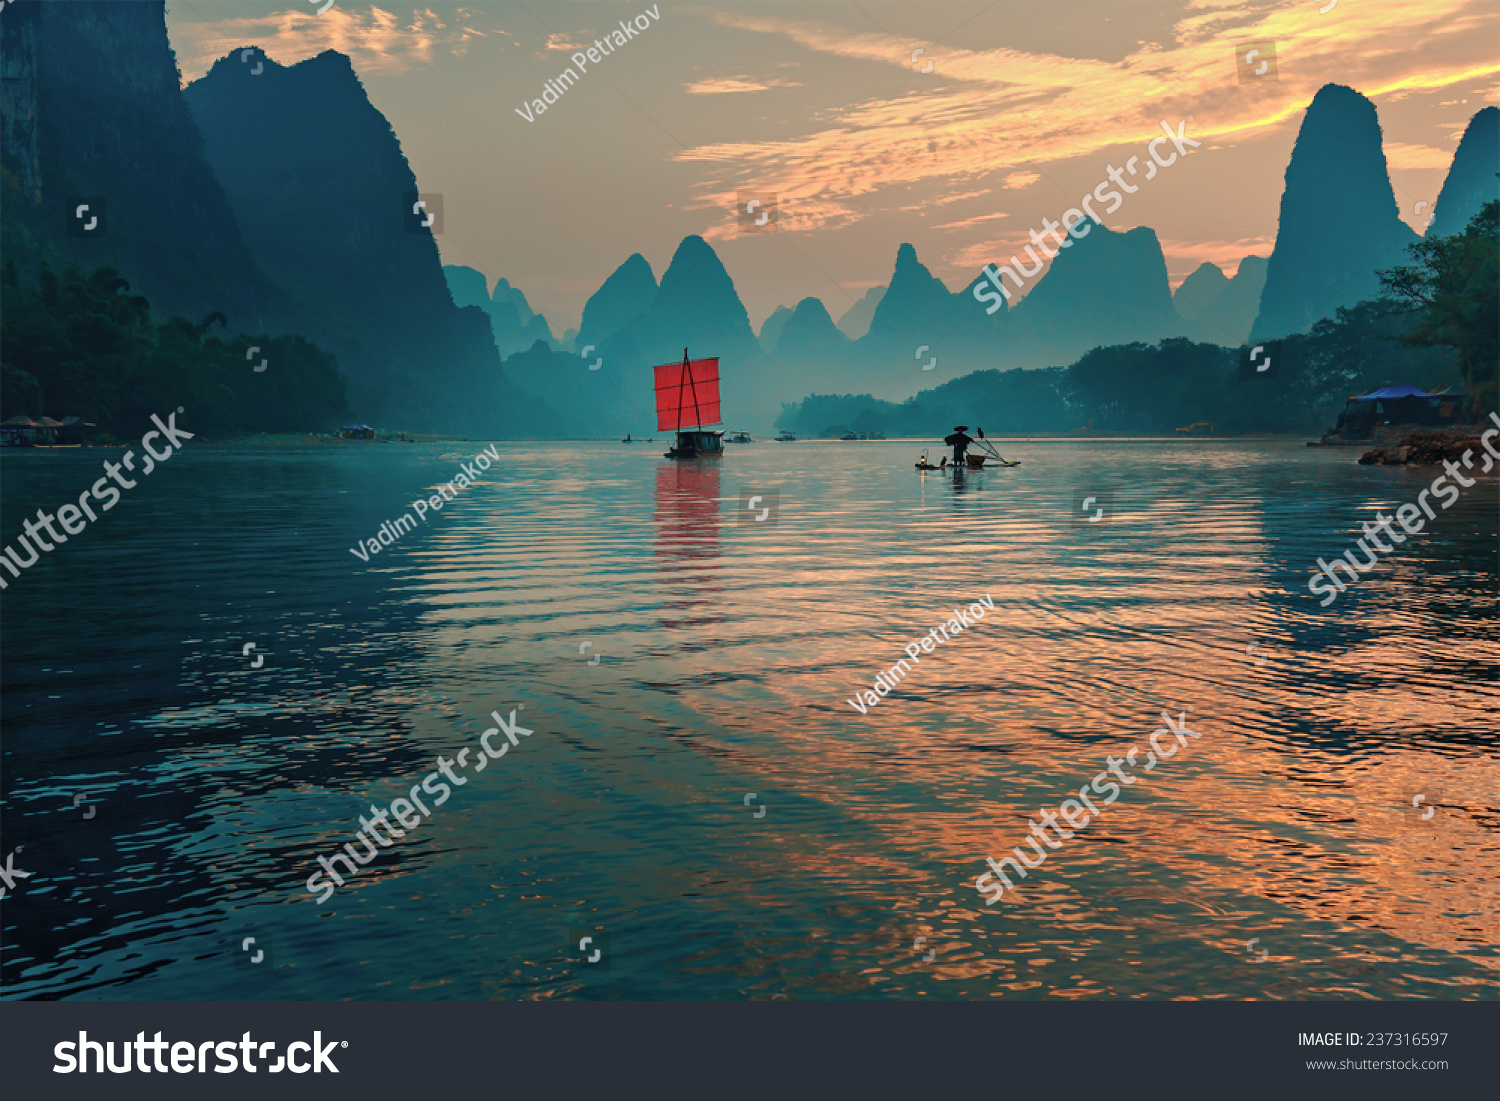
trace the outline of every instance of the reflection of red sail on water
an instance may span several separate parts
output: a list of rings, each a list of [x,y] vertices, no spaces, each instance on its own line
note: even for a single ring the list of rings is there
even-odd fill
[[[662,605],[662,609],[690,609],[714,600],[723,587],[717,573],[722,569],[719,534],[720,512],[720,471],[717,463],[675,463],[662,465],[656,472],[655,488],[656,556],[668,594]],[[686,627],[723,622],[724,616],[717,610],[712,614],[660,620],[663,627]]]
[[[673,463],[658,469],[655,486],[656,519],[658,527],[657,558],[669,581],[669,597],[663,608],[693,608],[722,588],[715,575],[721,568],[719,540],[719,464],[694,461]],[[658,429],[676,432],[675,445],[665,454],[668,459],[695,460],[722,456],[724,431],[704,427],[721,422],[718,357],[690,361],[685,348],[682,362],[654,367]],[[721,622],[722,614],[662,621],[663,627],[684,627]]]
[[[709,429],[704,426],[721,423],[718,357],[690,361],[685,348],[683,362],[654,367],[658,430],[676,432],[676,443],[666,454],[667,458],[688,459],[722,455],[724,430]]]

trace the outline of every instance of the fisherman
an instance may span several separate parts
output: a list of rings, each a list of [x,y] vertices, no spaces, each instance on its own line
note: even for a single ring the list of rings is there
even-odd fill
[[[964,464],[964,456],[970,443],[975,441],[967,435],[967,426],[956,426],[954,433],[944,438],[943,442],[953,448],[953,462],[956,467]]]

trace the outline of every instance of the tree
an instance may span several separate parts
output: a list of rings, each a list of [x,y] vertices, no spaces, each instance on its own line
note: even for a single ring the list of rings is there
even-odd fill
[[[100,268],[90,274],[71,266],[60,277],[45,263],[39,268],[34,289],[22,285],[12,264],[0,268],[0,327],[5,355],[0,376],[4,415],[79,414],[115,435],[124,437],[149,427],[149,417],[180,406],[191,410],[193,427],[208,432],[293,432],[332,427],[347,411],[345,384],[333,357],[299,336],[240,335],[228,340],[209,334],[226,324],[223,313],[212,312],[196,324],[178,316],[153,324],[147,299],[129,293],[130,284],[113,268]],[[253,345],[276,366],[274,371],[255,372],[245,354]]]
[[[1415,263],[1378,272],[1383,287],[1421,317],[1416,329],[1400,339],[1411,345],[1450,347],[1457,350],[1463,381],[1476,411],[1496,404],[1497,362],[1500,358],[1500,199],[1486,203],[1461,234],[1422,240],[1408,247]]]

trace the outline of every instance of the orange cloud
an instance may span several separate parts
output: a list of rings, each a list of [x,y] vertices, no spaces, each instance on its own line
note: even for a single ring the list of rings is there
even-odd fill
[[[392,75],[432,63],[434,49],[443,48],[456,55],[464,53],[471,39],[487,35],[469,24],[475,10],[461,7],[453,12],[458,24],[449,25],[430,9],[413,9],[409,17],[401,17],[377,7],[355,12],[335,5],[319,16],[316,11],[291,8],[261,16],[203,22],[175,22],[172,27],[173,44],[185,82],[203,75],[214,62],[239,47],[255,45],[280,64],[291,65],[332,49],[349,56],[356,69],[363,73]]]
[[[591,41],[576,42],[570,41],[568,35],[560,33],[548,34],[544,47],[547,50],[556,50],[577,52],[593,45]]]
[[[725,78],[708,78],[694,82],[685,86],[687,93],[701,95],[739,93],[764,91],[774,87],[794,88],[803,86],[800,83],[775,79],[759,80],[747,77],[727,77]]]
[[[989,221],[1009,217],[1009,213],[997,212],[978,216],[961,221],[934,226],[933,228],[938,230],[947,229],[963,229]]]
[[[1390,167],[1421,169],[1436,169],[1446,171],[1453,159],[1453,152],[1426,146],[1406,143],[1386,142],[1383,147]]]
[[[779,141],[706,144],[675,156],[708,167],[698,202],[715,206],[747,180],[790,199],[818,197],[793,229],[810,230],[850,225],[879,211],[873,197],[883,189],[924,185],[950,187],[1082,157],[1097,158],[1115,147],[1142,144],[1160,133],[1160,121],[1193,118],[1188,132],[1208,150],[1260,137],[1297,119],[1331,73],[1371,98],[1404,90],[1440,90],[1500,74],[1490,47],[1497,21],[1488,0],[1390,0],[1322,14],[1307,5],[1262,10],[1259,5],[1195,0],[1162,45],[1149,43],[1117,62],[1000,49],[970,50],[877,32],[858,32],[817,21],[730,11],[713,16],[721,25],[782,38],[813,52],[887,67],[906,76],[890,94],[819,113],[804,134]],[[1235,66],[1235,47],[1243,41],[1277,41],[1279,80],[1241,85]],[[937,63],[933,74],[915,75],[909,57],[917,44]],[[1398,145],[1397,164],[1435,156]],[[1413,41],[1423,42],[1425,53],[1410,50]]]

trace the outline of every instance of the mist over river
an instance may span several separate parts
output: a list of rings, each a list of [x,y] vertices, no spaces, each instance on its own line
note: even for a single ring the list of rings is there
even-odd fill
[[[1495,998],[1500,994],[1500,645],[1496,644],[1498,481],[1488,474],[1326,608],[1306,589],[1312,568],[1354,546],[1361,524],[1417,498],[1441,469],[1356,466],[1356,449],[1308,449],[1299,441],[995,441],[1015,469],[920,474],[915,442],[756,442],[709,461],[670,462],[659,442],[496,443],[491,469],[366,561],[350,552],[454,477],[487,443],[186,446],[86,528],[7,584],[0,623],[4,857],[25,872],[0,902],[0,977],[6,999]],[[1029,834],[1028,823],[1159,728],[1164,710],[1201,733],[1133,786],[989,907],[973,881]],[[306,880],[382,808],[512,713],[532,731],[465,783],[319,905]],[[0,537],[9,545],[36,511],[76,500],[119,449],[5,452]],[[986,595],[995,608],[921,658],[866,714],[849,704],[921,637]]]

